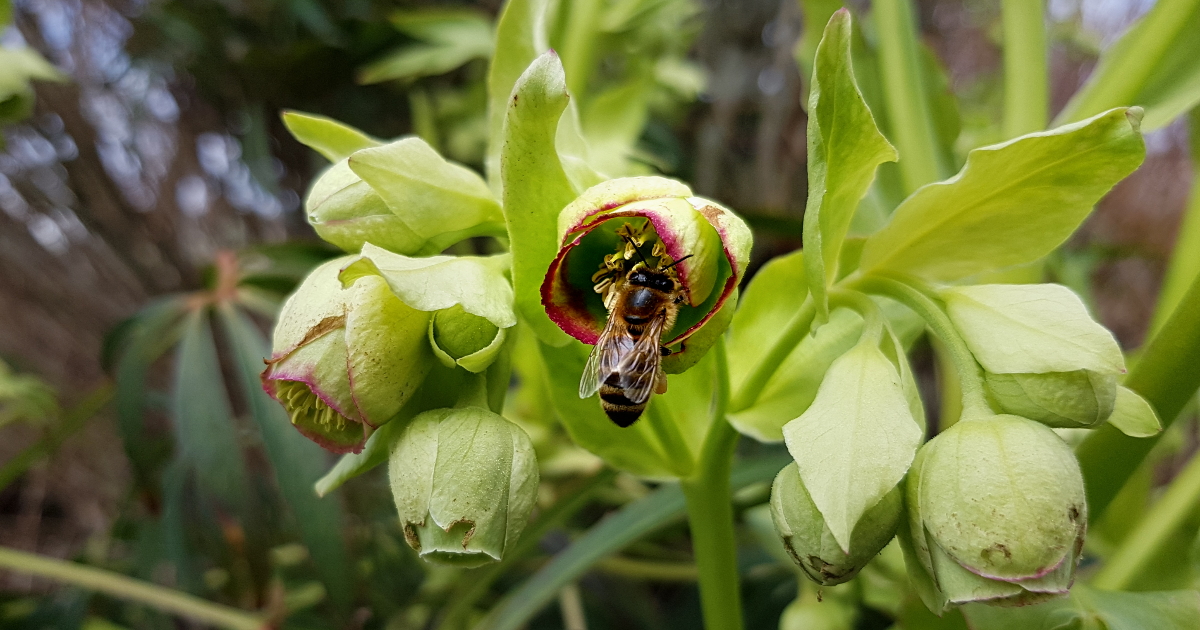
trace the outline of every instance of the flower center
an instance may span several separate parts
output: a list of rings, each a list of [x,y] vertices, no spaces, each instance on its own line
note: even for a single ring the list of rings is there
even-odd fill
[[[276,381],[276,396],[282,401],[290,416],[293,424],[309,427],[321,427],[335,431],[340,431],[346,429],[346,418],[328,405],[315,394],[311,390],[306,383],[295,381]]]
[[[605,255],[598,271],[593,274],[592,279],[594,291],[603,296],[605,306],[610,310],[619,285],[632,269],[640,265],[653,269],[662,270],[676,278],[675,260],[668,254],[665,246],[658,236],[649,220],[642,219],[635,222],[626,222],[615,231],[621,240],[618,244],[614,253]],[[651,247],[648,256],[644,247],[649,243]]]

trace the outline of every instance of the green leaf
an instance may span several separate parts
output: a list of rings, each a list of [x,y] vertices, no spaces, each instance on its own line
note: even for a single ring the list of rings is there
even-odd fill
[[[511,0],[506,2],[497,23],[495,39],[495,51],[490,64],[487,82],[488,88],[488,153],[486,157],[486,173],[494,191],[499,195],[501,188],[501,154],[505,141],[505,123],[510,106],[510,100],[519,79],[534,60],[550,48],[545,30],[546,14],[549,0]],[[565,92],[565,78],[561,86]]]
[[[329,455],[319,446],[305,437],[293,427],[284,409],[264,392],[259,377],[263,358],[270,355],[267,341],[245,314],[226,303],[218,309],[221,322],[228,335],[229,347],[236,361],[235,368],[240,383],[241,393],[258,428],[280,490],[295,519],[305,544],[332,600],[343,610],[349,609],[352,583],[342,531],[343,517],[340,503],[332,499],[321,500],[313,490],[313,484],[323,475]]]
[[[1103,374],[1119,374],[1125,371],[1123,355],[1112,333],[1091,318],[1079,297],[1068,288],[1056,284],[1014,285],[997,284],[956,287],[943,290],[940,295],[946,304],[948,315],[983,368],[991,373],[1038,373],[1089,370]]]
[[[358,150],[349,159],[349,167],[379,195],[395,215],[401,218],[408,227],[419,236],[429,238],[445,234],[466,231],[501,234],[503,218],[500,208],[485,181],[474,171],[445,159],[420,138],[409,137],[382,146]]]
[[[784,427],[807,410],[815,399],[827,371],[833,362],[855,346],[862,332],[863,319],[851,309],[837,308],[831,313],[829,321],[804,337],[767,382],[754,404],[747,409],[730,414],[729,420],[739,431],[761,441],[779,441],[784,439]],[[738,348],[737,352],[730,352],[730,359],[744,351],[739,346],[731,344],[730,348]],[[758,354],[751,357],[762,357]]]
[[[784,426],[783,431],[788,449],[797,462],[804,484],[837,542],[848,554],[852,530],[863,513],[874,505],[905,476],[924,434],[913,417],[898,371],[874,343],[864,340],[833,363],[826,374],[812,404],[801,416]]]
[[[410,307],[420,311],[438,311],[460,305],[466,312],[486,319],[499,328],[507,328],[516,325],[512,287],[504,274],[508,268],[509,255],[502,254],[490,257],[452,256],[436,256],[417,258],[396,254],[367,243],[362,249],[362,258],[346,266],[339,277],[345,287],[353,284],[356,279],[365,275],[377,274],[385,280],[392,292]]]
[[[738,391],[759,361],[777,341],[789,321],[801,307],[807,295],[803,250],[796,251],[770,259],[754,275],[740,298],[730,328],[728,363],[732,390]]]
[[[171,400],[171,412],[176,438],[184,458],[192,468],[204,489],[220,498],[228,509],[241,513],[248,507],[247,489],[249,485],[233,415],[223,380],[207,309],[197,309],[187,317],[177,358]]]
[[[396,11],[389,19],[396,29],[422,42],[399,48],[361,69],[358,75],[358,83],[367,84],[396,79],[412,79],[443,74],[477,58],[485,58],[491,55],[494,44],[492,28],[488,18],[480,12],[471,10],[428,8],[424,9]]]
[[[570,338],[547,317],[541,302],[540,288],[547,270],[557,251],[557,219],[561,210],[577,196],[564,170],[555,148],[555,138],[560,118],[569,101],[561,63],[552,50],[537,58],[521,76],[509,100],[504,125],[500,171],[503,182],[503,203],[513,259],[513,281],[517,308],[542,342],[562,346]]]
[[[973,630],[1057,630],[1071,628],[1086,630],[1191,630],[1200,618],[1200,593],[1193,590],[1147,592],[1125,592],[1096,590],[1077,583],[1068,597],[1030,606],[1011,608],[993,607],[982,604],[964,606],[963,610]]]
[[[848,10],[842,9],[835,13],[829,22],[817,51],[808,108],[808,199],[804,216],[803,249],[809,254],[805,261],[809,288],[817,304],[817,323],[827,320],[829,313],[827,288],[836,279],[841,248],[858,204],[865,194],[880,163],[897,160],[896,151],[879,131],[856,83],[851,58],[851,19]]]
[[[1145,108],[1144,130],[1151,131],[1164,127],[1177,117],[1200,103],[1200,36],[1200,0],[1164,0],[1157,3],[1115,43],[1104,52],[1087,82],[1070,100],[1056,120],[1069,123],[1112,107],[1137,105]]]
[[[817,52],[817,48],[834,13],[844,5],[843,0],[800,0],[803,17],[803,28],[793,53],[800,70],[802,80],[807,83],[812,75]]]
[[[380,146],[383,142],[367,135],[359,130],[324,116],[288,110],[282,113],[281,118],[288,130],[298,141],[315,150],[331,162],[338,162],[361,149]]]
[[[578,579],[597,562],[670,523],[678,521],[686,514],[683,492],[677,484],[664,486],[644,497],[621,508],[618,512],[607,517],[546,564],[536,574],[506,596],[476,628],[494,630],[515,630],[523,626],[557,596],[562,587]],[[767,456],[739,463],[731,473],[731,488],[735,492],[751,485],[769,482],[789,460],[781,456]]]
[[[939,280],[956,280],[972,275],[1031,262],[1045,255],[1066,240],[1108,190],[1142,163],[1145,148],[1139,131],[1137,110],[1115,109],[1079,123],[971,151],[963,170],[951,179],[922,187],[899,206],[886,226],[866,240],[861,261],[863,270],[901,272]]]
[[[1138,438],[1155,436],[1162,431],[1162,424],[1153,408],[1147,401],[1135,392],[1123,386],[1118,386],[1115,407],[1107,422],[1128,436]]]

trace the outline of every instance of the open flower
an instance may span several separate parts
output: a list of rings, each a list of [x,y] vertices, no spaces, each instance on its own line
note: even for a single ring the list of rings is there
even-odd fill
[[[613,179],[592,187],[561,211],[558,221],[560,246],[541,287],[542,302],[550,319],[566,332],[586,344],[595,344],[604,327],[608,314],[607,304],[620,279],[638,264],[669,270],[680,283],[683,299],[674,326],[663,333],[662,342],[665,347],[683,343],[713,318],[735,291],[748,261],[752,236],[744,222],[731,211],[710,200],[694,196],[688,187],[674,180],[650,176]],[[683,344],[679,352],[699,357],[716,338],[707,334],[708,344]],[[713,320],[723,326],[728,324],[727,316]],[[691,365],[694,360],[675,358]]]
[[[427,411],[414,419],[392,449],[389,462],[389,480],[407,543],[427,561],[463,567],[475,567],[502,559],[505,551],[517,541],[535,502],[539,480],[538,466],[530,439],[523,430],[495,413],[476,407]]]
[[[1052,430],[1039,423],[1014,415],[999,415],[960,421],[921,448],[906,481],[907,524],[900,534],[918,590],[930,609],[939,612],[951,605],[976,601],[1005,605],[1029,604],[1068,593],[1081,551],[1087,522],[1083,478],[1073,452]]]
[[[431,314],[411,307],[396,297],[382,278],[368,275],[346,286],[339,278],[342,268],[354,261],[354,256],[330,260],[314,270],[283,306],[273,336],[273,353],[262,376],[264,389],[285,407],[294,425],[308,438],[335,452],[358,452],[374,429],[391,419],[422,383],[435,358],[426,340]]]

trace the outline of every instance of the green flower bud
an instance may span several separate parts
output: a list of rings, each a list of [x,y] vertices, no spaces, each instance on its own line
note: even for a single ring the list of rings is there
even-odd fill
[[[503,234],[503,222],[499,206],[483,179],[466,167],[447,161],[421,139],[410,137],[383,145],[364,148],[337,162],[318,178],[310,191],[305,204],[309,221],[321,238],[347,251],[357,252],[368,242],[387,250],[408,255],[436,254],[452,244],[474,236]]]
[[[403,303],[412,308],[432,313],[427,332],[428,342],[434,354],[447,367],[459,366],[471,372],[482,372],[496,359],[507,337],[506,330],[516,324],[511,283],[508,279],[509,257],[505,255],[486,257],[462,257],[440,256],[413,258],[389,252],[367,243],[358,259],[346,266],[340,277],[345,284],[362,277],[381,279]]]
[[[284,406],[297,429],[323,447],[336,452],[359,452],[372,431],[392,418],[419,387],[434,361],[425,338],[431,314],[410,307],[398,299],[380,277],[363,277],[345,286],[339,279],[340,270],[354,259],[348,256],[326,262],[311,273],[282,307],[273,337],[273,353],[262,376],[264,389]]]
[[[736,289],[747,264],[751,242],[750,230],[736,214],[712,201],[693,196],[691,190],[682,183],[659,177],[633,177],[610,180],[591,187],[559,214],[558,229],[561,246],[541,286],[542,303],[551,319],[563,330],[586,344],[596,344],[607,320],[609,307],[635,265],[663,271],[679,282],[678,312],[673,325],[662,333],[662,345],[679,345],[678,354],[691,353],[695,358],[679,356],[663,368],[683,369],[697,362],[728,324],[733,312],[714,318]],[[695,334],[711,320],[719,329],[701,336]],[[695,343],[683,343],[695,335]]]
[[[1032,419],[1052,427],[1065,428],[1084,428],[1094,426],[1106,420],[1113,413],[1117,392],[1117,377],[1113,374],[1103,374],[1087,370],[1079,370],[1071,372],[1055,372],[1039,374],[985,374],[988,396],[1004,412]]]
[[[407,543],[427,562],[473,568],[498,560],[518,540],[535,502],[540,475],[531,442],[524,431],[500,416],[480,407],[434,410],[417,416],[394,446],[389,461],[390,484]]]
[[[1024,605],[1066,594],[1073,580],[1076,564],[1082,549],[1087,520],[1083,478],[1073,452],[1051,429],[1019,416],[1001,415],[961,421],[922,447],[906,481],[907,525],[901,539],[914,560],[909,569],[920,573],[913,579],[927,605],[938,614],[950,605],[975,601],[1003,605]]]
[[[773,522],[790,556],[809,578],[822,585],[836,585],[850,580],[887,545],[894,536],[903,514],[902,495],[899,486],[887,493],[877,504],[866,511],[852,530],[849,554],[842,550],[810,496],[800,476],[798,466],[793,462],[778,474],[773,484],[770,503]]]
[[[430,327],[430,340],[435,353],[448,368],[457,364],[473,372],[480,372],[489,365],[504,342],[507,330],[500,328],[485,318],[466,312],[460,304],[435,312]]]

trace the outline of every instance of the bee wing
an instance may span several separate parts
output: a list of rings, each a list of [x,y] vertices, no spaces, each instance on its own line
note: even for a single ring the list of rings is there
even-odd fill
[[[632,350],[625,354],[617,368],[621,376],[621,386],[626,397],[635,404],[640,404],[648,400],[655,386],[660,371],[661,357],[660,347],[661,337],[666,321],[666,316],[658,316],[649,321],[642,335],[633,346]]]
[[[619,323],[617,317],[610,315],[606,327],[593,347],[584,368],[580,382],[579,393],[580,398],[587,398],[596,393],[603,382],[617,369],[620,362],[623,348],[627,349],[633,345],[632,340],[627,334]]]

